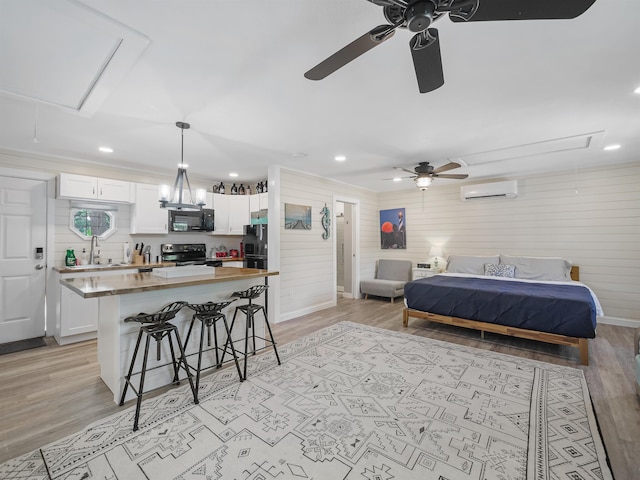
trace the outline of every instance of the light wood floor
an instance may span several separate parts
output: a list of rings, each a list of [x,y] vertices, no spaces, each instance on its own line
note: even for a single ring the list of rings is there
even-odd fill
[[[598,326],[598,338],[590,342],[590,366],[580,366],[577,349],[488,334],[481,340],[478,332],[411,319],[407,330],[402,327],[401,302],[391,304],[380,299],[358,300],[343,299],[338,302],[338,306],[273,326],[276,339],[282,344],[329,325],[345,320],[437,339],[582,369],[585,373],[612,468],[617,480],[640,479],[640,401],[634,391],[633,350],[633,329],[607,325]],[[121,410],[112,400],[112,394],[98,377],[95,340],[59,347],[52,339],[48,339],[48,346],[0,356],[0,463],[78,431],[93,421]]]

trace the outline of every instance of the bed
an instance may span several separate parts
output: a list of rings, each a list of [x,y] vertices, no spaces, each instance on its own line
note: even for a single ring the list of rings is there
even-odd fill
[[[410,282],[405,286],[405,307],[403,313],[403,324],[406,328],[410,317],[479,330],[484,337],[484,332],[496,333],[579,348],[580,362],[588,366],[588,338],[595,338],[596,317],[604,314],[595,294],[585,285],[579,281],[579,268],[565,259],[548,257],[522,257],[503,255],[489,256],[453,256],[449,258],[446,273]]]

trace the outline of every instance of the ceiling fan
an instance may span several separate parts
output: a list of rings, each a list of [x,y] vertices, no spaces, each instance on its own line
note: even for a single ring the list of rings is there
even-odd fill
[[[444,85],[444,79],[437,28],[427,28],[447,12],[454,23],[481,21],[561,19],[571,19],[583,14],[596,0],[366,0],[383,8],[383,13],[389,24],[377,26],[306,72],[304,76],[311,80],[321,80],[366,52],[392,37],[398,28],[408,29],[416,34],[410,39],[410,49],[412,56],[420,93],[430,92]]]
[[[426,161],[418,164],[413,171],[400,167],[394,167],[395,169],[404,171],[413,175],[405,178],[414,178],[414,180],[419,189],[423,191],[427,190],[434,178],[460,179],[465,179],[469,176],[466,174],[445,174],[441,173],[461,167],[461,165],[455,162],[451,162],[440,167],[435,168]]]

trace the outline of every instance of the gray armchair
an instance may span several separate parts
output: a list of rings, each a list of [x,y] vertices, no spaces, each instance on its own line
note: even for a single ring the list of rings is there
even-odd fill
[[[412,272],[412,262],[407,260],[402,260],[380,259],[377,266],[376,278],[361,280],[360,285],[360,289],[367,299],[369,294],[377,296],[386,297],[390,298],[393,304],[395,297],[404,295],[404,287],[407,282],[411,280]]]

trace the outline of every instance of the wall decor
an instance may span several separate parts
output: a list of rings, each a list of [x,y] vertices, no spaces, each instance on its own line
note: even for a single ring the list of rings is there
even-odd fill
[[[381,249],[406,249],[406,225],[405,208],[396,208],[398,209],[380,210],[380,223],[381,245]]]
[[[285,229],[311,230],[312,226],[311,215],[311,206],[298,205],[285,203]]]
[[[330,212],[326,204],[326,202],[324,206],[321,210],[322,217],[321,222],[322,222],[322,226],[325,231],[322,235],[322,238],[326,240],[330,237],[330,226],[331,222],[330,217]]]

